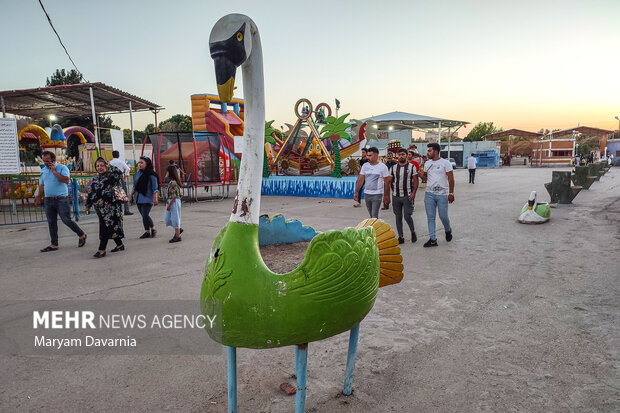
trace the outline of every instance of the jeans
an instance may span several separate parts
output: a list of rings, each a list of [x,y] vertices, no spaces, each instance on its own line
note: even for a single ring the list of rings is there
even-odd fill
[[[46,197],[44,203],[45,210],[47,218],[51,241],[51,245],[58,246],[58,230],[57,219],[59,215],[64,224],[80,237],[84,236],[84,231],[79,227],[77,223],[72,220],[70,216],[70,208],[69,197],[57,198]]]
[[[148,232],[154,225],[153,221],[149,215],[151,210],[153,206],[152,204],[137,204],[137,206],[138,210],[142,217],[144,229]]]
[[[403,216],[412,234],[415,232],[414,224],[412,219],[413,207],[413,202],[407,197],[400,197],[392,196],[392,201],[393,211],[395,215],[396,219],[396,226],[399,237],[402,238],[403,236],[403,226],[402,222]]]
[[[129,196],[129,195],[126,182],[125,180],[121,180],[122,187],[126,194]],[[129,201],[125,201],[127,202],[124,202],[124,209],[125,213],[126,213],[130,212],[129,205]]]
[[[448,207],[449,203],[448,199],[448,195],[438,195],[427,191],[425,194],[425,207],[427,218],[429,237],[432,240],[436,240],[435,226],[436,214],[436,210],[438,210],[441,221],[446,232],[450,232],[451,228],[448,213]]]
[[[468,169],[469,173],[469,183],[471,183],[473,184],[474,182],[476,170],[475,168],[471,169]]]
[[[365,200],[367,209],[371,218],[378,218],[379,210],[381,206],[383,198],[383,194],[365,194]]]

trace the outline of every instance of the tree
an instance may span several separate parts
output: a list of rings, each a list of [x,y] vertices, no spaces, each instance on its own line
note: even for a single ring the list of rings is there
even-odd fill
[[[151,123],[146,125],[144,132],[146,134],[150,134],[155,133],[155,125]]]
[[[83,75],[74,69],[72,69],[68,72],[64,69],[57,69],[51,76],[46,79],[46,86],[66,85],[71,84],[77,84],[83,82]]]
[[[140,131],[134,130],[134,139],[135,143],[142,143],[146,135],[144,131]],[[129,129],[123,129],[124,144],[125,143],[130,143],[132,142],[131,135],[131,130]]]
[[[504,129],[500,128],[496,128],[493,124],[493,122],[480,122],[475,125],[464,140],[464,141],[468,142],[477,141],[481,141],[484,135],[491,134],[496,132],[500,132]]]
[[[328,138],[333,142],[334,164],[334,170],[330,176],[339,178],[342,177],[341,172],[341,162],[339,142],[340,139],[345,139],[351,142],[351,136],[345,131],[352,126],[343,120],[350,114],[348,113],[336,119],[334,116],[328,116],[325,120],[326,124],[320,132],[323,138]]]
[[[193,132],[192,123],[192,118],[187,115],[177,114],[159,123],[159,129],[164,132]]]

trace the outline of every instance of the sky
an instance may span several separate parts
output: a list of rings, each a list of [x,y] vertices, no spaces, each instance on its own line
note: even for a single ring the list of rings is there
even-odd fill
[[[411,0],[357,1],[213,1],[202,0],[150,1],[42,0],[69,53],[88,81],[108,84],[166,107],[158,116],[159,121],[178,113],[191,115],[190,94],[217,92],[213,64],[208,51],[208,36],[216,20],[229,13],[242,13],[251,17],[259,27],[264,55],[266,117],[278,127],[295,121],[293,106],[300,97],[333,105],[335,97],[341,101],[341,113],[357,119],[397,111],[472,122],[492,122],[498,127],[530,130],[561,129],[582,125],[613,130],[619,128],[620,106],[620,0],[422,1]],[[0,90],[44,87],[46,78],[58,68],[73,68],[55,36],[37,0],[0,0],[0,25],[4,38],[0,63]],[[134,128],[139,130],[154,121],[151,112],[134,114]],[[113,115],[114,124],[129,128],[129,114]],[[239,69],[236,96],[244,97]]]

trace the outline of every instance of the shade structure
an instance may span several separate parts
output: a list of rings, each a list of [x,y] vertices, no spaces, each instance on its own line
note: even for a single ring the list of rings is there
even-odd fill
[[[157,104],[100,82],[93,83],[83,83],[68,85],[61,85],[29,89],[0,91],[3,109],[6,113],[40,119],[46,118],[51,114],[61,117],[79,117],[92,116],[90,91],[92,87],[96,114],[101,115],[129,112],[129,105],[131,101],[133,112],[152,110],[159,110],[164,109]]]
[[[459,120],[440,117],[435,117],[397,111],[361,119],[361,122],[376,123],[379,130],[388,130],[391,126],[391,130],[399,130],[410,129],[427,130],[436,129],[440,126],[445,128],[450,127],[457,127],[469,124],[469,122]]]

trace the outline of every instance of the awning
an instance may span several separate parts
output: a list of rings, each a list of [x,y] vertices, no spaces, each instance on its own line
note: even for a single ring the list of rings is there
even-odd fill
[[[94,103],[97,115],[129,112],[129,103],[131,102],[133,112],[145,111],[155,109],[164,109],[155,103],[99,82],[52,86],[30,89],[0,91],[3,107],[6,113],[40,119],[46,118],[51,114],[61,117],[73,117],[92,116],[90,93],[90,87],[93,91]]]
[[[445,128],[448,127],[457,127],[469,124],[469,122],[451,119],[421,115],[396,111],[393,112],[361,119],[362,122],[375,123],[378,125],[378,129],[383,130],[388,130],[391,126],[392,130],[415,129],[424,130],[437,129],[440,125]]]

